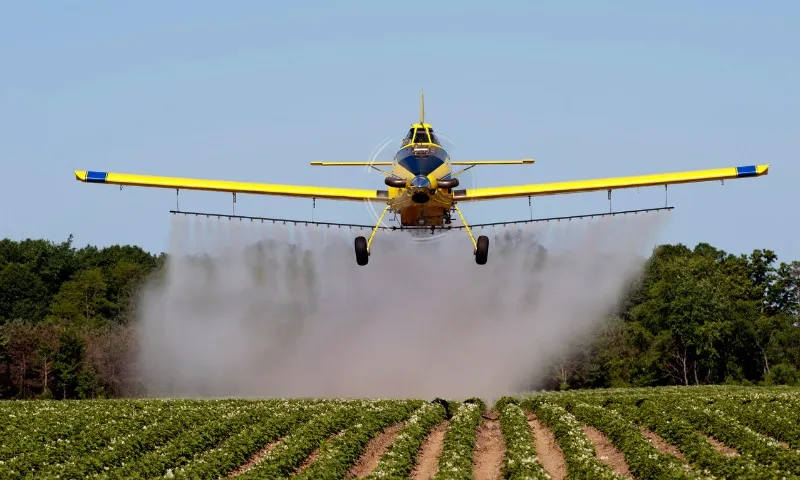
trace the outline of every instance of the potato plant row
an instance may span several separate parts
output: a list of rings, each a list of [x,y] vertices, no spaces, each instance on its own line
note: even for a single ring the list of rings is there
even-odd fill
[[[402,429],[388,449],[381,457],[377,466],[366,478],[370,480],[376,480],[382,478],[408,478],[416,463],[417,455],[423,443],[434,427],[445,420],[449,405],[433,402],[422,404],[405,423]]]
[[[450,420],[448,428],[445,434],[443,447],[439,462],[438,471],[433,480],[468,480],[472,478],[472,459],[476,438],[476,431],[486,406],[482,400],[476,399],[471,399],[458,405],[456,411]]]
[[[553,432],[565,458],[568,471],[572,477],[603,480],[621,480],[623,477],[615,473],[610,466],[600,460],[592,443],[582,429],[583,423],[562,406],[546,401],[533,401],[525,403],[527,407]]]
[[[626,458],[626,462],[632,474],[637,478],[655,478],[667,480],[712,479],[713,477],[700,471],[689,469],[675,457],[661,452],[643,436],[641,432],[634,423],[626,420],[619,412],[596,405],[577,402],[568,406],[569,411],[580,421],[598,429],[610,439],[613,444],[619,448]]]
[[[293,477],[304,479],[345,478],[367,449],[368,442],[392,426],[397,434],[373,464],[378,464],[367,476],[369,480],[410,478],[432,429],[446,426],[434,480],[472,479],[476,434],[480,423],[498,421],[505,451],[494,456],[502,479],[533,480],[552,478],[540,457],[528,416],[533,415],[553,433],[570,478],[601,479],[624,478],[602,457],[584,429],[586,424],[600,431],[623,454],[626,467],[636,479],[691,480],[733,478],[774,479],[800,479],[800,454],[796,451],[800,437],[800,390],[783,388],[700,387],[681,387],[545,392],[505,397],[491,406],[476,398],[463,400],[328,399],[208,400],[0,401],[0,478],[196,478],[279,479]],[[681,458],[662,450],[645,436],[645,427],[681,452]],[[719,451],[709,437],[737,451],[733,457]]]
[[[709,407],[720,415],[735,418],[737,422],[779,442],[786,442],[793,450],[800,450],[800,417],[797,413],[800,409],[800,405],[795,405],[794,399],[789,399],[776,395],[753,394],[740,396],[728,395],[723,395],[688,397],[681,404],[686,406]]]
[[[604,433],[623,454],[632,474],[639,478],[732,478],[781,479],[800,478],[800,455],[785,441],[792,436],[798,417],[788,412],[799,396],[797,389],[775,388],[707,387],[673,388],[620,389],[566,392],[550,392],[525,397],[522,404],[533,410],[547,404],[558,405],[581,422],[592,426]],[[687,458],[685,463],[659,451],[642,436],[641,427],[649,429],[677,448]],[[733,457],[717,450],[708,436],[737,451]],[[757,423],[757,411],[772,419],[767,425]]]
[[[405,412],[408,408],[420,406],[420,401],[402,401],[379,400],[375,401],[348,401],[329,409],[300,426],[284,437],[257,463],[237,478],[242,479],[284,478],[292,475],[312,453],[318,450],[325,452],[337,446],[341,447],[342,441],[348,427],[360,428],[366,423],[373,426],[375,422],[385,421],[386,418],[397,418],[398,412]]]
[[[543,480],[551,478],[536,456],[535,444],[525,411],[515,402],[504,402],[497,405],[500,415],[499,419],[506,452],[502,471],[504,478],[512,480]]]
[[[760,434],[743,425],[734,418],[723,413],[709,406],[682,405],[671,402],[666,399],[655,398],[648,401],[671,418],[680,418],[689,424],[694,429],[717,439],[726,445],[735,449],[742,455],[736,459],[761,469],[767,469],[771,475],[779,475],[783,478],[797,477],[800,472],[800,456],[778,444],[775,440]]]
[[[75,405],[75,410],[63,410],[59,419],[54,421],[46,416],[40,417],[41,410],[31,413],[26,422],[17,428],[18,433],[4,436],[3,446],[10,455],[0,462],[0,478],[10,478],[22,474],[34,475],[38,478],[75,475],[73,478],[112,468],[128,459],[137,457],[165,443],[192,426],[199,425],[248,405],[247,401],[239,400],[211,401],[200,404],[190,401],[109,401],[63,402]],[[8,402],[4,406],[27,403],[32,402]],[[278,404],[266,400],[264,404]]]

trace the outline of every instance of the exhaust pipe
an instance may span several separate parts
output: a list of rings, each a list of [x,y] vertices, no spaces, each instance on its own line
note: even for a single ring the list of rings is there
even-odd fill
[[[436,180],[437,185],[435,186],[438,188],[450,189],[455,188],[460,184],[458,178],[452,178],[448,179],[442,179]],[[387,186],[395,188],[405,188],[407,185],[407,180],[401,178],[395,177],[385,177],[384,181]]]
[[[460,184],[458,178],[452,178],[448,179],[442,179],[438,180],[438,188],[451,189],[456,187]]]
[[[406,180],[401,178],[395,177],[385,177],[385,184],[390,187],[399,188],[403,188],[407,187]]]

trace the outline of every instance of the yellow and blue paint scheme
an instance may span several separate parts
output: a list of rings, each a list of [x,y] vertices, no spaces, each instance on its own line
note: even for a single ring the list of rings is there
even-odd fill
[[[453,204],[453,187],[458,185],[458,180],[452,176],[452,169],[448,153],[440,143],[430,124],[421,122],[412,125],[399,150],[395,155],[391,170],[391,176],[384,182],[389,186],[390,210],[400,214],[401,226],[421,225],[428,226],[439,226],[450,222],[449,212]]]
[[[364,189],[355,189],[294,185],[274,184],[191,178],[173,177],[94,171],[76,170],[74,173],[77,180],[88,183],[117,184],[115,185],[196,190],[273,195],[340,200],[384,200],[388,198],[386,190]]]
[[[758,177],[768,174],[770,164],[759,164],[711,169],[595,179],[491,187],[471,189],[458,188],[458,173],[452,170],[453,165],[482,165],[533,164],[533,159],[511,160],[498,160],[452,161],[431,125],[424,120],[424,97],[420,96],[420,122],[412,124],[392,161],[386,162],[351,161],[345,162],[310,162],[319,166],[391,166],[391,171],[384,171],[386,188],[362,189],[298,185],[292,185],[147,175],[86,170],[74,170],[75,178],[81,182],[135,186],[288,196],[336,200],[380,202],[386,206],[382,217],[389,211],[399,214],[401,225],[435,227],[451,223],[450,211],[460,212],[456,206],[458,202],[481,201],[507,198],[562,194],[732,179]]]
[[[733,179],[762,176],[768,173],[770,165],[749,165],[745,166],[666,173],[585,180],[579,180],[534,184],[458,190],[454,191],[454,201],[472,201],[520,197],[575,193],[632,188]]]

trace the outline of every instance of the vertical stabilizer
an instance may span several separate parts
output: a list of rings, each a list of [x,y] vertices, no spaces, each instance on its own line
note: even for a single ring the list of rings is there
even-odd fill
[[[424,123],[424,93],[421,89],[420,100],[420,124]]]

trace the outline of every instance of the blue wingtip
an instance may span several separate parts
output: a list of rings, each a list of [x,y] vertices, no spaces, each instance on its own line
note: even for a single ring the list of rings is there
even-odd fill
[[[736,167],[737,171],[737,177],[745,177],[756,176],[757,174],[756,165],[749,165],[747,166],[742,166]]]
[[[98,171],[88,171],[86,177],[86,182],[103,183],[105,182],[107,178],[108,172]]]

